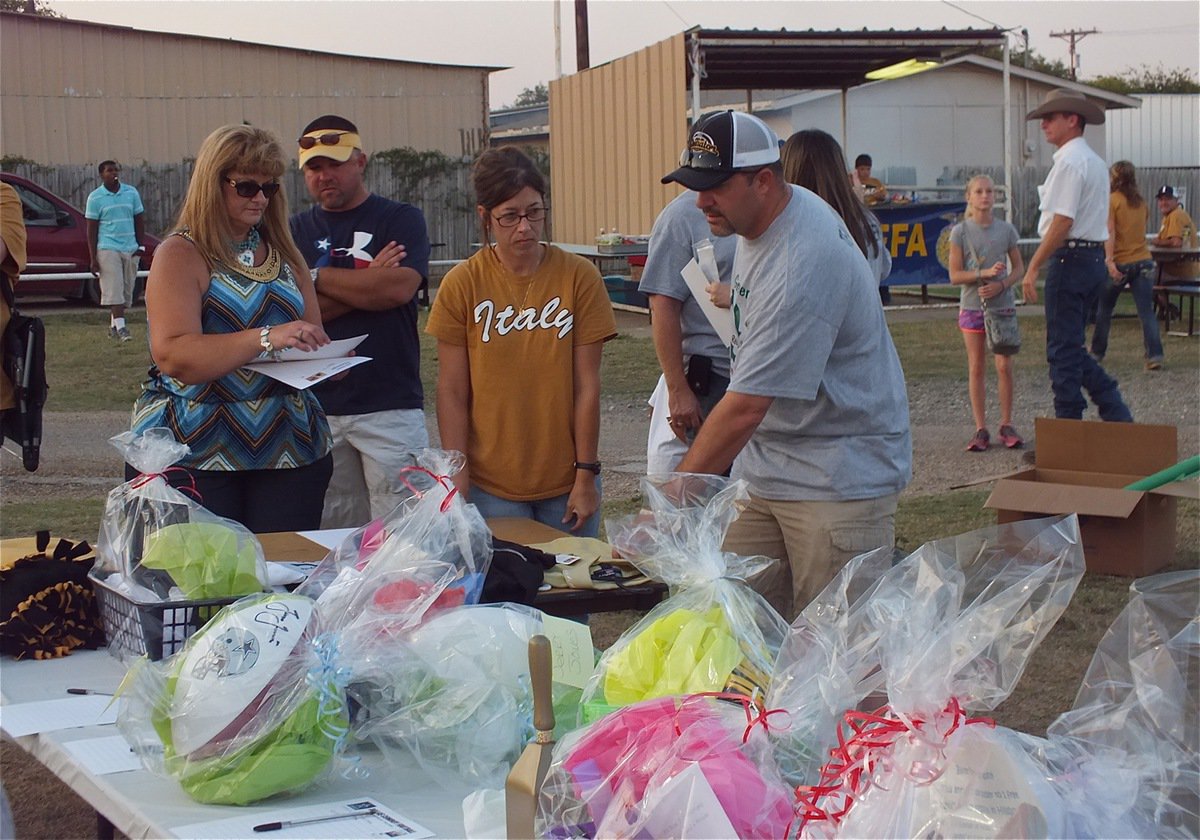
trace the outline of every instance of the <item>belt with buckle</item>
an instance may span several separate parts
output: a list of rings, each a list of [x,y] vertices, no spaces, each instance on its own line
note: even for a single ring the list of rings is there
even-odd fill
[[[1079,239],[1067,239],[1064,243],[1064,247],[1071,248],[1080,248],[1084,249],[1101,248],[1106,244],[1102,241],[1095,241]]]

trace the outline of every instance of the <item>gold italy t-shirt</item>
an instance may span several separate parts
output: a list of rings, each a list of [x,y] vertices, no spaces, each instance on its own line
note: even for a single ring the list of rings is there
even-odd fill
[[[506,270],[488,247],[451,269],[439,285],[426,331],[441,341],[467,347],[470,388],[468,411],[468,459],[471,481],[490,494],[520,502],[549,498],[569,492],[574,484],[574,347],[608,340],[617,334],[612,308],[601,275],[589,261],[550,245],[539,269],[530,277],[519,277]]]

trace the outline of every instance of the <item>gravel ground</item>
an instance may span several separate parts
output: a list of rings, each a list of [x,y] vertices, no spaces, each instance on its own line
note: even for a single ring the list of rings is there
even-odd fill
[[[938,493],[1018,468],[1034,445],[1033,417],[1053,415],[1049,384],[1042,370],[1022,370],[1019,355],[1016,367],[1015,422],[1027,439],[1026,452],[1005,450],[996,446],[984,454],[963,451],[972,430],[965,381],[911,382],[908,387],[914,443],[914,478],[906,494]],[[92,493],[96,487],[109,488],[123,479],[120,455],[107,442],[109,437],[128,428],[128,412],[82,412],[51,412],[46,414],[41,466],[36,474],[24,473],[17,458],[6,449],[0,457],[0,478],[8,498],[43,498],[65,493]],[[1122,377],[1121,389],[1138,422],[1176,425],[1180,430],[1180,457],[1200,452],[1200,402],[1194,372],[1170,365],[1172,352],[1198,352],[1195,340],[1168,337],[1166,369],[1155,372],[1138,371]],[[606,496],[621,499],[637,493],[638,478],[644,473],[648,409],[641,400],[607,401],[602,404],[600,456],[605,465],[604,482]],[[897,310],[889,313],[889,321],[956,317],[954,308]],[[622,333],[649,336],[645,317],[622,312],[617,320]],[[430,404],[429,426],[432,439],[437,440],[436,421]],[[1021,314],[1040,315],[1039,307],[1026,307]],[[989,396],[994,402],[994,376],[989,385]],[[1024,353],[1039,353],[1040,349],[1028,345]]]
[[[905,495],[937,494],[971,483],[981,483],[1022,466],[1034,448],[1033,417],[1052,415],[1050,391],[1043,371],[1023,371],[1018,360],[1016,379],[1016,425],[1028,438],[1025,452],[994,447],[986,453],[966,453],[963,448],[972,431],[965,382],[914,382],[908,387],[914,443],[914,478]],[[6,450],[0,457],[0,481],[5,499],[25,500],[88,496],[103,493],[123,480],[123,464],[107,438],[128,428],[128,412],[53,412],[46,414],[41,468],[34,475],[23,472],[19,459]],[[95,834],[95,821],[90,809],[13,745],[5,743],[0,762],[21,837],[81,837]],[[1178,426],[1181,458],[1200,452],[1200,404],[1195,373],[1170,366],[1172,353],[1197,353],[1197,344],[1187,339],[1167,338],[1167,368],[1154,374],[1138,371],[1122,378],[1121,388],[1138,421]],[[625,499],[638,494],[638,478],[644,473],[647,411],[643,401],[606,401],[602,406],[600,456],[605,465],[604,484],[607,498]],[[606,648],[639,614],[615,613],[593,616],[592,625],[596,646]],[[918,318],[954,318],[954,309],[889,312],[890,322]],[[620,313],[621,331],[649,335],[645,319]],[[431,434],[436,441],[436,423],[430,414]],[[1039,352],[1038,348],[1026,347],[1026,354]]]

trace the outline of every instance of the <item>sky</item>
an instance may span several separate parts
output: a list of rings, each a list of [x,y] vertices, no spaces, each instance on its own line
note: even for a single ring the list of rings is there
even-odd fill
[[[1068,62],[1068,41],[1051,35],[1072,30],[1097,30],[1077,40],[1080,79],[1146,66],[1187,69],[1200,77],[1200,3],[1188,0],[886,0],[588,0],[590,65],[607,62],[694,26],[743,29],[955,29],[996,27],[1015,30],[1014,47],[1021,45],[1020,30],[1027,29],[1031,48],[1048,59]],[[522,90],[555,77],[554,0],[181,0],[45,0],[46,4],[67,17],[152,30],[203,35],[371,57],[511,68],[490,74],[490,98],[493,109],[511,103]],[[562,72],[575,72],[575,0],[557,0],[560,4]]]

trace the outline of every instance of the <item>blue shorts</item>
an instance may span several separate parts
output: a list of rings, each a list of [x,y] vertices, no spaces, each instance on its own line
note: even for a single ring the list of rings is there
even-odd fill
[[[984,314],[982,310],[960,310],[958,317],[958,326],[963,332],[980,333],[985,333],[984,318]]]

